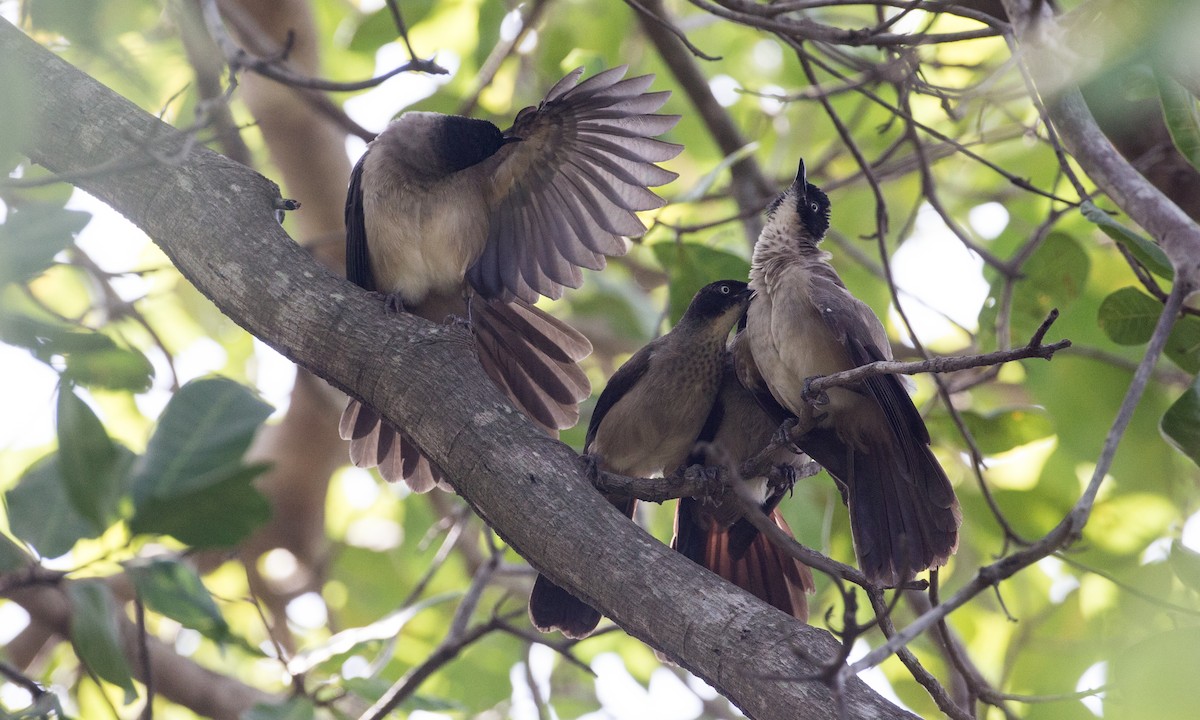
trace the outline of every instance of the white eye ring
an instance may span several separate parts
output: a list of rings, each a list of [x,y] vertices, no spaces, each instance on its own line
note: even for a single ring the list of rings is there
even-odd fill
[[[726,295],[729,294],[730,290],[728,286],[724,285],[723,284],[720,288],[721,293]]]
[[[814,202],[812,202],[810,206],[811,210],[815,212],[819,211],[819,207],[818,203]]]

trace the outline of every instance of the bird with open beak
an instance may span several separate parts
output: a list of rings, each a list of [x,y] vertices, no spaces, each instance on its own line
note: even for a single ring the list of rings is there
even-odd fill
[[[885,329],[873,311],[849,292],[819,246],[829,227],[831,206],[826,194],[807,180],[803,160],[793,183],[769,208],[768,219],[753,252],[749,286],[757,292],[745,318],[747,341],[734,356],[739,378],[749,390],[782,406],[797,418],[798,445],[834,477],[849,508],[854,547],[861,570],[873,581],[894,586],[924,570],[943,565],[956,550],[961,514],[952,486],[929,446],[931,436],[899,377],[877,374],[856,385],[830,388],[817,406],[805,398],[806,380],[893,357]]]
[[[602,269],[606,257],[625,253],[625,236],[640,235],[646,230],[635,213],[664,204],[648,187],[667,183],[677,176],[654,164],[675,157],[682,147],[651,138],[676,124],[678,116],[656,114],[670,92],[648,92],[653,75],[623,79],[627,68],[618,66],[580,82],[581,68],[556,83],[538,105],[521,110],[510,129],[504,131],[487,121],[427,112],[405,112],[374,140],[352,171],[346,206],[348,280],[387,296],[387,305],[439,323],[449,318],[468,318],[483,370],[520,410],[552,435],[578,421],[578,403],[590,394],[589,382],[577,363],[591,351],[590,343],[579,332],[532,305],[541,296],[559,298],[565,287],[579,287],[583,268]],[[351,460],[360,467],[377,466],[389,482],[404,478],[415,492],[427,491],[440,481],[440,473],[405,434],[389,427],[373,409],[352,398],[341,418],[340,434],[351,442]]]

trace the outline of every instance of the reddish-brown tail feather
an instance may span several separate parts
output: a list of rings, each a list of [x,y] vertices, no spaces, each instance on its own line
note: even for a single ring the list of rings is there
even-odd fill
[[[699,564],[782,611],[807,622],[808,614],[807,594],[813,592],[815,587],[810,569],[781,550],[743,519],[728,527],[722,527],[700,508],[700,501],[686,497],[680,501],[676,516],[676,534],[671,546]],[[768,517],[791,537],[791,530],[775,508]],[[751,537],[748,544],[739,541],[739,537]]]

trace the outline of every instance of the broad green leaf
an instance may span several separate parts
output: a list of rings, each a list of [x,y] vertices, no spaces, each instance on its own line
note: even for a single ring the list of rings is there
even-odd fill
[[[59,557],[69,551],[78,540],[97,537],[105,528],[99,528],[76,511],[68,498],[66,484],[62,474],[59,453],[54,453],[37,461],[26,471],[17,484],[5,494],[10,526],[14,535],[33,546],[41,556],[49,558]],[[122,446],[116,445],[118,458],[113,468],[129,468],[135,458],[134,454]]]
[[[232,466],[225,476],[215,476],[209,473],[203,486],[178,492],[167,497],[152,495],[144,498],[136,506],[134,517],[130,521],[130,530],[137,534],[161,534],[173,536],[180,541],[196,548],[229,547],[238,543],[269,518],[271,514],[270,504],[251,484],[254,478],[266,470],[268,465]]]
[[[1106,297],[1099,308],[1098,323],[1110,340],[1120,345],[1138,345],[1146,343],[1153,334],[1154,328],[1163,310],[1163,304],[1134,287],[1125,287],[1114,292]]]
[[[1174,278],[1174,272],[1170,260],[1157,244],[1119,223],[1089,200],[1081,204],[1081,213],[1112,239],[1122,245],[1152,273],[1169,280]]]
[[[117,618],[118,607],[108,586],[101,580],[82,580],[68,583],[66,590],[72,606],[71,641],[80,660],[99,677],[123,689],[126,703],[132,702],[137,696],[132,680],[131,670],[123,650]]]
[[[278,704],[258,703],[241,715],[239,720],[312,720],[316,717],[315,706],[306,697],[294,696]]]
[[[154,375],[154,368],[148,359],[138,350],[114,346],[87,352],[75,352],[66,356],[66,367],[63,373],[63,377],[79,384],[99,388],[115,390],[125,390],[137,393],[146,391],[150,388]]]
[[[139,350],[119,347],[114,340],[106,335],[63,323],[55,323],[13,312],[0,314],[0,339],[11,344],[27,348],[41,361],[49,363],[56,358],[62,358],[66,366],[63,376],[74,383],[98,388],[139,392],[148,389],[154,376],[154,368]],[[58,360],[52,364],[57,369],[60,365]]]
[[[1019,407],[995,410],[990,412],[962,411],[961,415],[982,453],[989,455],[999,454],[1054,434],[1053,422],[1043,409],[1035,407]],[[948,414],[938,414],[930,419],[931,430],[936,430],[938,435],[952,435],[958,432]]]
[[[1159,92],[1159,97],[1166,125],[1175,147],[1194,168],[1200,171],[1200,111],[1198,111],[1196,99],[1181,85],[1161,70],[1156,70],[1155,75]]]
[[[746,260],[736,255],[695,243],[675,242],[660,242],[650,246],[656,257],[670,275],[669,300],[669,312],[672,324],[678,322],[695,294],[704,286],[712,282],[727,279],[747,281],[750,266]]]
[[[11,282],[23,282],[39,274],[50,265],[54,256],[72,244],[74,237],[89,221],[92,216],[88,212],[69,210],[54,205],[37,203],[11,208],[6,221],[0,225],[0,284]]]
[[[1181,627],[1149,635],[1131,647],[1125,648],[1115,655],[1111,670],[1110,681],[1112,686],[1111,701],[1105,701],[1104,718],[1148,720],[1192,720],[1196,714],[1196,682],[1200,675],[1200,627]]]
[[[120,462],[122,457],[99,419],[85,402],[77,396],[69,383],[61,383],[57,408],[58,464],[70,503],[80,515],[93,523],[96,530],[103,531],[116,519],[117,505],[128,466]]]
[[[179,390],[168,403],[149,442],[141,469],[134,481],[134,499],[139,507],[151,498],[161,501],[197,494],[216,483],[225,482],[239,470],[242,458],[260,424],[270,415],[271,407],[241,385],[224,378],[210,378],[192,381]]]
[[[1200,465],[1200,376],[1192,384],[1171,406],[1164,414],[1160,423],[1160,429],[1164,437],[1179,451]]]
[[[1172,542],[1169,557],[1169,562],[1176,576],[1188,587],[1196,591],[1200,591],[1200,554],[1186,547],[1177,540]]]
[[[230,628],[198,575],[190,566],[171,559],[156,559],[148,561],[128,564],[126,568],[138,595],[148,608],[214,640],[223,641],[230,637]]]
[[[1039,327],[1052,309],[1066,310],[1081,294],[1086,285],[1090,269],[1090,261],[1086,253],[1075,239],[1065,233],[1052,231],[1023,266],[1024,275],[1015,283],[1010,316],[1013,335],[1026,338]],[[985,303],[979,314],[979,327],[989,329],[995,328],[998,303]],[[1002,296],[1003,279],[997,278],[991,284],[989,295],[997,300]]]
[[[1192,375],[1200,372],[1200,318],[1188,314],[1177,319],[1164,349],[1164,353],[1181,368]]]
[[[34,561],[24,549],[5,534],[0,533],[0,574],[19,570]]]
[[[752,141],[724,157],[715,167],[700,178],[691,188],[684,192],[677,198],[675,202],[694,202],[700,200],[708,193],[722,173],[733,165],[757,151],[760,146],[758,142]]]

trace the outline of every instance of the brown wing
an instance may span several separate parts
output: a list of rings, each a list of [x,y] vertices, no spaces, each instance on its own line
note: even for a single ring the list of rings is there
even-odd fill
[[[539,295],[560,298],[564,286],[578,287],[582,279],[580,268],[602,269],[606,257],[625,253],[623,236],[639,236],[645,229],[635,212],[662,207],[663,200],[646,188],[673,181],[676,175],[653,164],[674,158],[683,147],[651,138],[673,127],[679,116],[654,114],[668,98],[669,92],[645,92],[653,80],[652,74],[623,80],[627,67],[609,69],[579,83],[580,68],[558,82],[539,105],[522,110],[504,137],[509,141],[488,162],[494,165],[488,199],[491,214],[485,250],[466,274],[473,287],[485,297],[517,297],[533,303]]]

